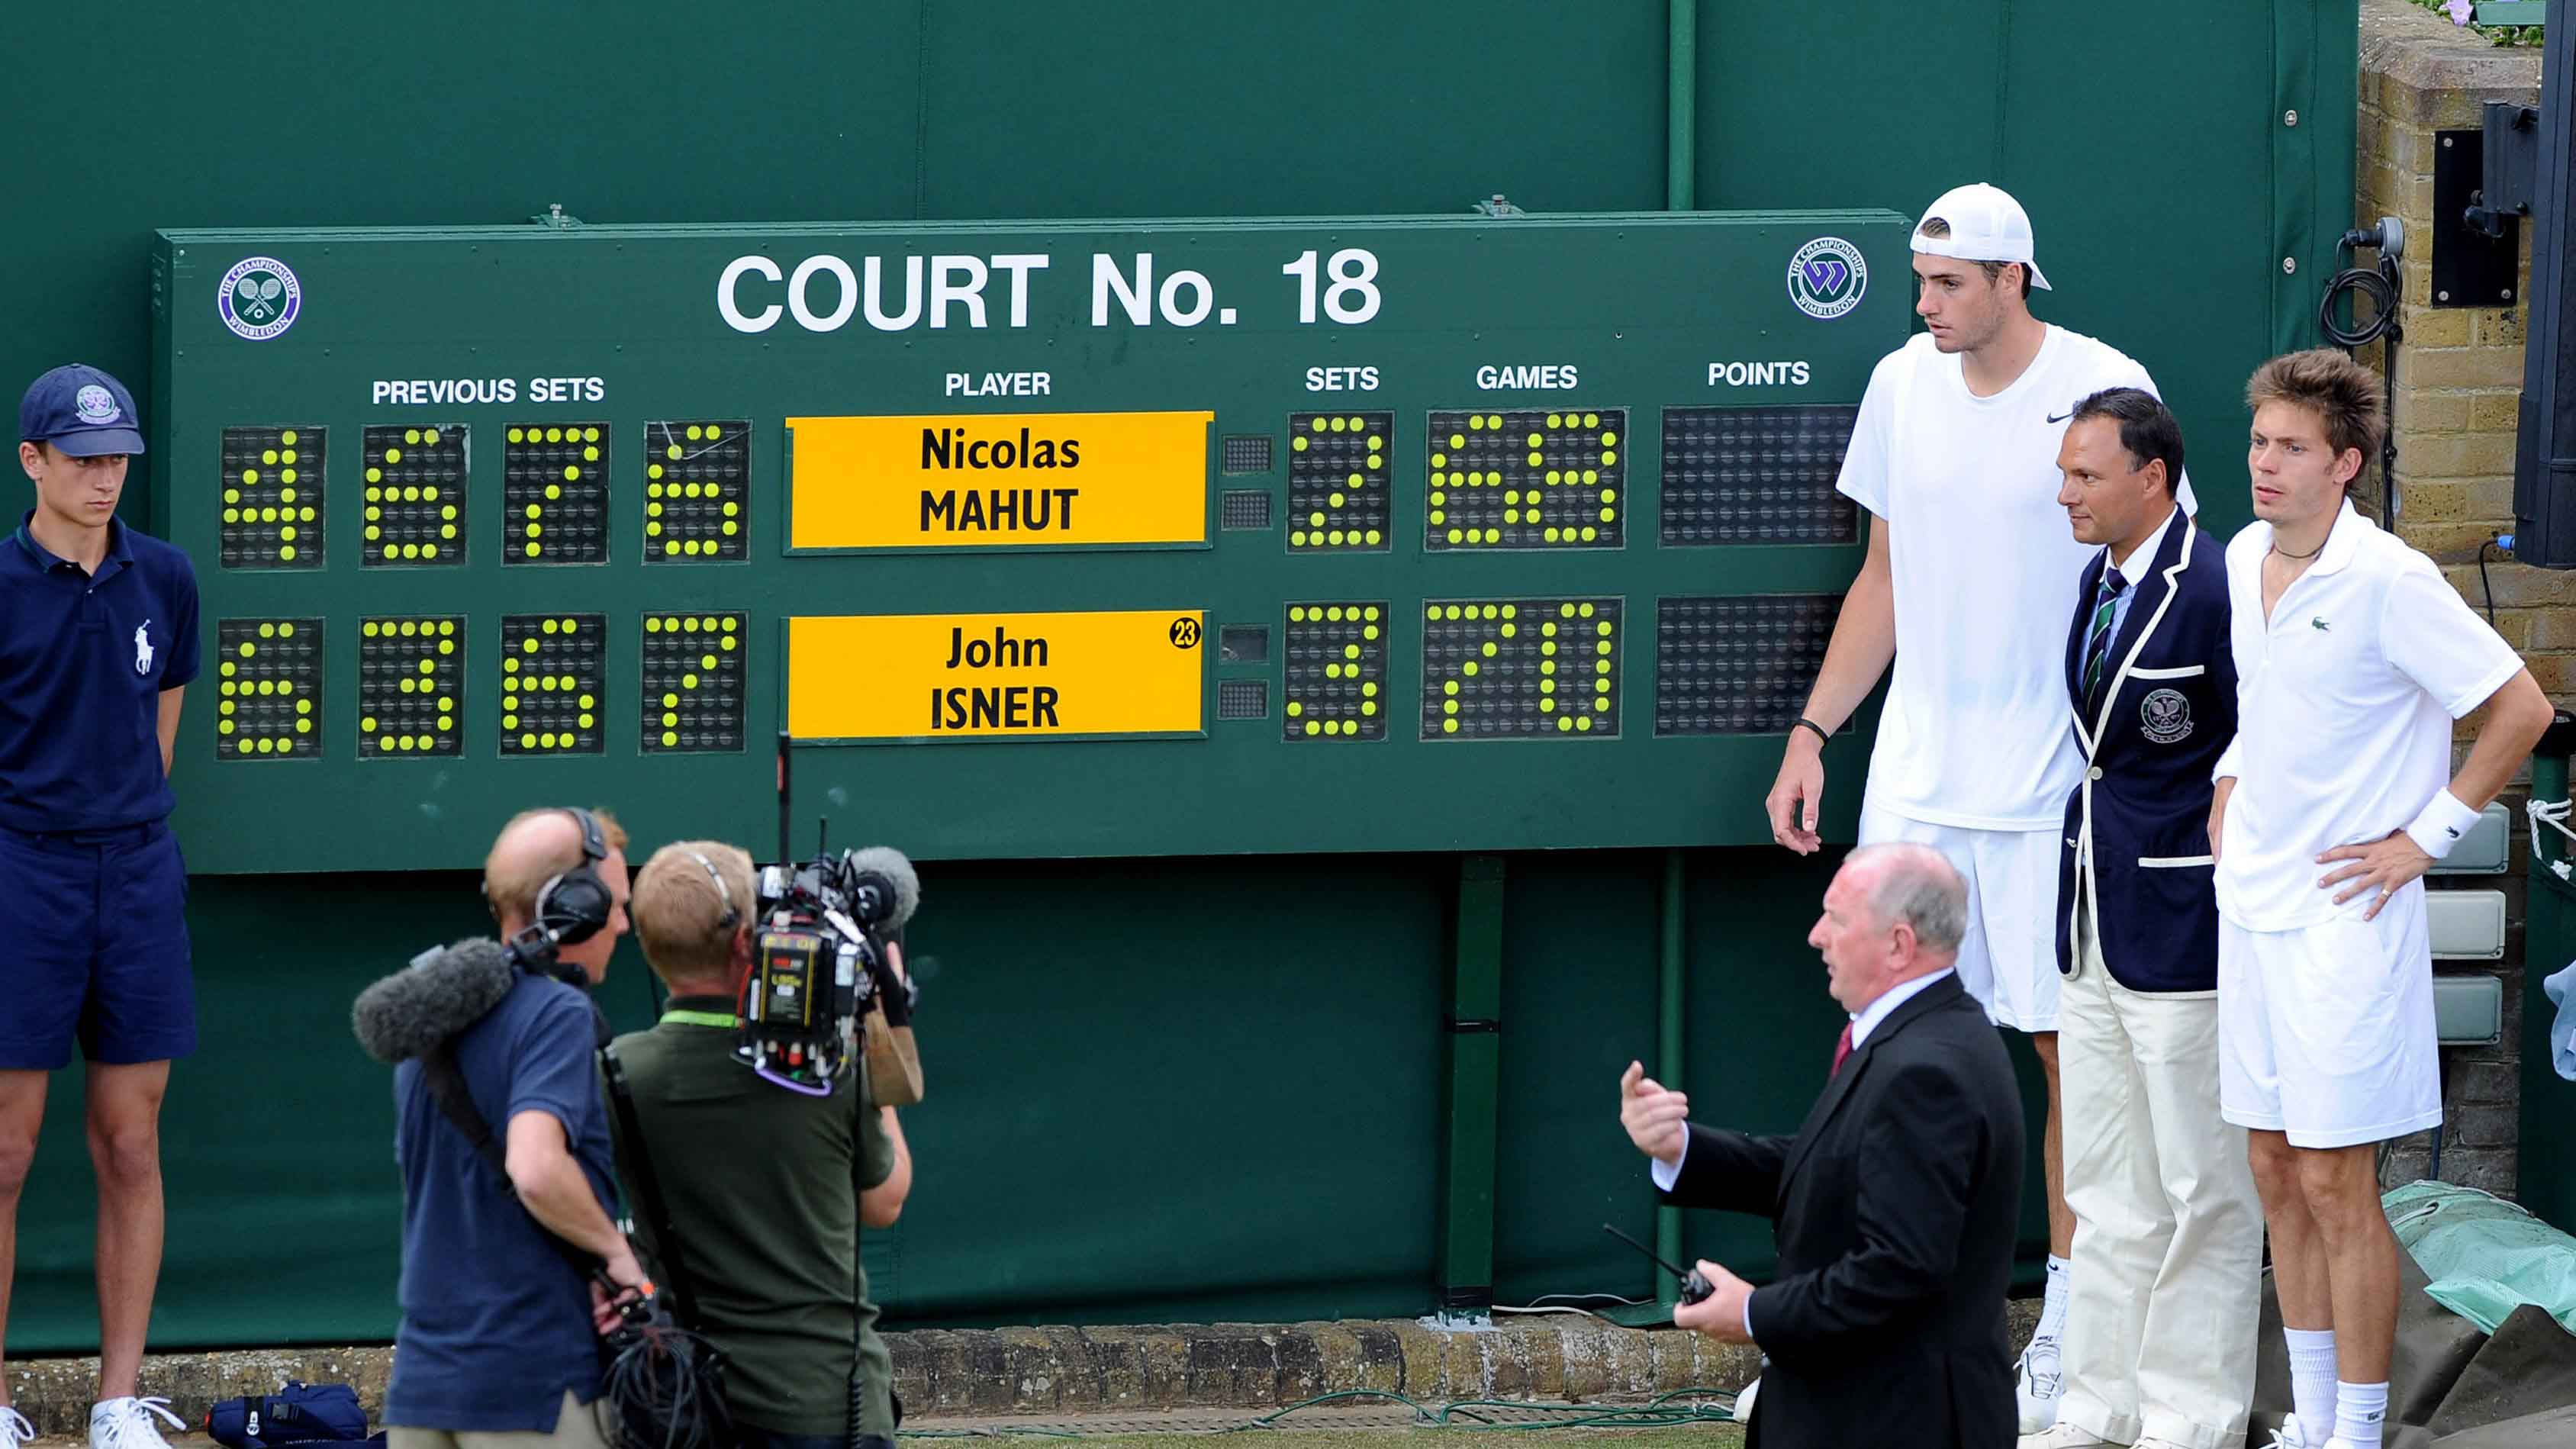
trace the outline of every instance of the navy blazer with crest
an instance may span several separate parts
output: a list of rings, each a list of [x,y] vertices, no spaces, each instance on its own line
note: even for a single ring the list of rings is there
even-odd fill
[[[2078,611],[2068,634],[2065,680],[2087,769],[2066,804],[2055,948],[2061,973],[2077,971],[2073,909],[2079,891],[2088,892],[2103,958],[2120,985],[2146,993],[2210,992],[2216,989],[2217,916],[2207,818],[2213,795],[2211,771],[2236,731],[2237,705],[2224,548],[2178,508],[2142,578],[2130,580],[2134,596],[2106,654],[2102,687],[2088,702],[2081,675],[2094,600],[2109,551],[2098,552],[2082,576]]]
[[[1795,1137],[1757,1136],[1694,1125],[1669,1202],[1773,1218],[1778,1257],[1774,1281],[1751,1295],[1748,1319],[1767,1366],[1748,1430],[1748,1449],[1846,1449],[1895,1444],[1915,1449],[2012,1449],[2017,1439],[2013,1354],[2004,1318],[2019,1221],[2025,1134],[2018,1085],[2000,1036],[1954,975],[1923,988],[1880,1020],[1827,1083]]]

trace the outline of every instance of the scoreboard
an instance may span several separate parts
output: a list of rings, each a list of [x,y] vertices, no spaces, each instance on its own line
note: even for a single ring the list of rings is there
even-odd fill
[[[1890,212],[1540,218],[161,232],[155,250],[151,480],[156,525],[197,563],[205,666],[182,719],[178,821],[192,868],[216,873],[472,866],[508,811],[555,802],[609,805],[646,840],[709,834],[765,850],[775,835],[775,740],[794,736],[797,842],[887,840],[927,859],[1743,844],[1769,839],[1758,806],[1863,550],[1857,513],[1832,487],[1871,367],[1908,329],[1907,221]]]

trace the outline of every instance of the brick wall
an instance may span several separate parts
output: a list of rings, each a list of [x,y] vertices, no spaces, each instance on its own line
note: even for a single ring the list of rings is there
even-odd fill
[[[2483,580],[2478,565],[2480,545],[2511,529],[2516,417],[2523,373],[2523,313],[2518,309],[2437,306],[2432,287],[2433,175],[2443,130],[2476,129],[2486,100],[2538,103],[2538,52],[2501,49],[2404,0],[2362,0],[2356,221],[2394,214],[2407,226],[2394,405],[2397,437],[2398,533],[2439,562],[2474,608],[2493,608],[2497,630],[2525,656],[2537,682],[2564,705],[2576,667],[2576,572],[2546,571],[2491,557]],[[2438,962],[2437,971],[2486,971],[2505,980],[2504,1039],[2496,1048],[2455,1048],[2444,1051],[2446,1110],[2440,1178],[2510,1195],[2516,1185],[2516,1122],[2522,989],[2525,848],[2519,828],[2510,874],[2460,884],[2507,891],[2509,925],[2505,960],[2493,966]],[[2390,1183],[2430,1175],[2430,1134],[2400,1143],[2389,1164]],[[2505,800],[2518,818],[2525,794],[2518,783]],[[2480,718],[2473,716],[2460,730],[2461,754]],[[2382,344],[2374,344],[2361,359],[2378,368]],[[2529,229],[2524,229],[2524,279],[2528,279]],[[2369,492],[2379,496],[2375,466]]]

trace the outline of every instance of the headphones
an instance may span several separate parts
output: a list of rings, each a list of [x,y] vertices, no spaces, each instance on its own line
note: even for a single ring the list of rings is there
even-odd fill
[[[720,929],[730,932],[740,921],[740,913],[730,898],[729,888],[717,868],[702,854],[691,850],[690,856],[706,871],[714,885],[724,906],[723,914],[718,924]]]
[[[534,908],[535,923],[549,934],[558,947],[584,942],[605,928],[614,908],[614,896],[597,871],[609,850],[595,816],[581,807],[560,807],[580,826],[582,861],[547,881],[538,891]]]

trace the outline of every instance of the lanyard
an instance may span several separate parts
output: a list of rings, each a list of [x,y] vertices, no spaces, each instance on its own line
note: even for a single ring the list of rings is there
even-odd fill
[[[732,1029],[739,1025],[737,1016],[732,1013],[709,1012],[692,1010],[672,1010],[666,1012],[660,1019],[661,1024],[683,1024]]]

